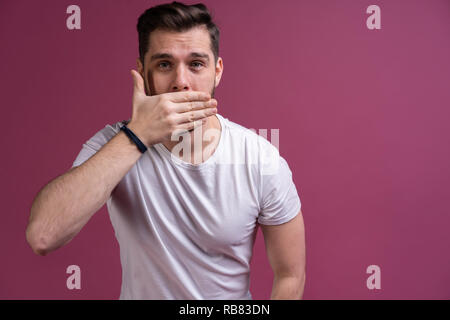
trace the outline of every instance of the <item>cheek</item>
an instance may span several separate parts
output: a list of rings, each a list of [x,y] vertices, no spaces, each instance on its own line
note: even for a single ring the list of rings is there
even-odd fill
[[[147,74],[148,76],[148,82],[153,95],[157,94],[161,94],[167,92],[167,88],[170,84],[170,77],[166,75],[156,72],[149,71]]]
[[[208,88],[214,85],[215,79],[215,73],[209,70],[207,71],[209,72],[204,72],[200,75],[196,77],[194,77],[194,81],[195,81],[200,85],[205,88]]]

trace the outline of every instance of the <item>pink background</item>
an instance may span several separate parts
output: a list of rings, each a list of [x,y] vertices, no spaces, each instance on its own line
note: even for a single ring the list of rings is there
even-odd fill
[[[304,299],[450,299],[450,234],[449,230],[450,162],[450,0],[420,1],[312,1],[205,1],[221,30],[220,56],[224,59],[224,75],[216,93],[220,115],[249,128],[280,128],[280,153],[289,163],[301,200],[306,228],[307,278]],[[0,52],[2,131],[2,214],[0,228],[0,299],[117,299],[120,291],[121,273],[119,250],[105,206],[92,219],[71,243],[45,257],[36,256],[26,243],[25,232],[32,200],[47,182],[68,170],[84,142],[104,126],[130,117],[132,85],[131,72],[138,54],[136,24],[138,15],[159,1],[9,1],[0,2]],[[251,289],[254,299],[269,299],[273,274],[266,258],[262,235],[259,230],[252,264]],[[366,7],[375,3],[381,7],[381,31],[366,28]],[[66,9],[71,3],[81,6],[81,30],[67,30]],[[81,267],[81,290],[68,290],[66,269],[71,263]],[[381,267],[381,290],[368,290],[366,268],[373,264]]]

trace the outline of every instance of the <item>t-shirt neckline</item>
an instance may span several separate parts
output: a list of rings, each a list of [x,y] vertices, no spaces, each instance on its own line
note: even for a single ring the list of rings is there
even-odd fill
[[[158,143],[154,145],[156,149],[160,151],[171,163],[181,166],[188,169],[195,170],[201,170],[210,166],[210,164],[214,162],[218,157],[222,149],[225,127],[223,118],[220,114],[216,113],[218,119],[221,126],[221,132],[219,141],[217,146],[214,152],[207,160],[202,162],[198,164],[194,164],[187,162],[180,158],[176,156],[171,154],[171,153],[162,143]]]

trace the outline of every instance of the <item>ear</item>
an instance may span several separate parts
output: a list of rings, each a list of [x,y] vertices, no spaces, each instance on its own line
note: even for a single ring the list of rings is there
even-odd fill
[[[138,57],[136,61],[137,65],[137,70],[141,75],[143,78],[144,71],[143,66],[140,59]]]
[[[215,73],[216,87],[219,85],[221,77],[222,77],[223,69],[223,61],[221,57],[218,57],[218,61],[217,61],[215,69]]]

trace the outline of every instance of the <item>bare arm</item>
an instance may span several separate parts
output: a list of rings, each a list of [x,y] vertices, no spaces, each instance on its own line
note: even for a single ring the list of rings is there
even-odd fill
[[[124,132],[120,131],[95,154],[80,166],[72,169],[48,183],[38,194],[32,204],[30,217],[26,232],[26,238],[35,253],[44,255],[68,243],[82,228],[88,221],[104,204],[110,196],[114,188],[137,161],[141,155],[135,144],[131,142]],[[190,130],[202,124],[195,124],[195,120],[201,120],[216,113],[217,100],[211,98],[208,93],[191,91],[179,92],[173,92],[159,95],[147,96],[144,89],[144,81],[138,72],[131,70],[134,82],[133,101],[133,115],[128,126],[139,138],[148,147],[170,138],[174,132]]]
[[[274,273],[274,281],[271,295],[271,299],[281,299],[285,300],[298,299],[303,299],[303,294],[306,274],[305,273],[305,238],[303,217],[300,209],[297,216],[288,222],[280,225],[260,225],[265,239],[266,250],[270,264]]]
[[[34,252],[40,255],[44,255],[68,243],[82,228],[88,221],[105,203],[114,188],[142,155],[135,145],[131,142],[124,132],[120,131],[94,155],[81,165],[72,169],[48,183],[38,194],[34,200],[31,209],[31,213],[26,233],[27,240]]]

